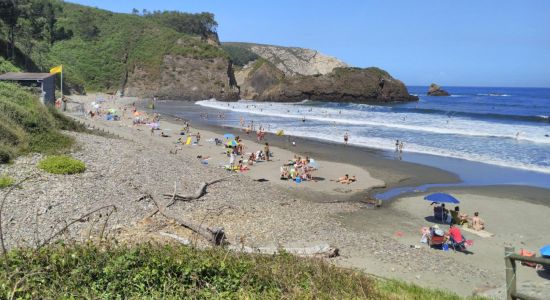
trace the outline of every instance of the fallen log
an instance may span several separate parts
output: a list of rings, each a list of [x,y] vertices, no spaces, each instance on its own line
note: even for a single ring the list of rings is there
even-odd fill
[[[160,232],[158,233],[162,236],[165,236],[173,239],[184,245],[190,245],[191,243],[191,241],[189,240],[174,234],[164,232]]]
[[[270,255],[277,254],[283,252],[289,253],[297,256],[308,257],[321,257],[330,258],[334,257],[339,256],[339,249],[328,244],[320,244],[315,246],[305,247],[253,247],[233,245],[229,246],[228,249],[239,252],[247,253],[266,254]]]
[[[226,179],[230,177],[225,177],[227,178],[223,178],[208,182],[202,182],[195,192],[193,194],[187,195],[180,195],[176,193],[176,182],[173,194],[164,194],[163,196],[168,197],[166,198],[171,198],[171,202],[166,206],[168,207],[172,206],[177,201],[190,201],[195,200],[200,198],[206,194],[206,190],[208,186],[218,182],[226,180]]]
[[[152,215],[159,213],[166,218],[170,219],[179,225],[183,227],[191,230],[203,237],[211,243],[216,246],[225,244],[226,237],[223,227],[206,227],[201,224],[196,224],[190,221],[186,221],[172,215],[165,211],[165,207],[159,205],[153,197],[149,197],[153,202],[157,208],[157,209]]]

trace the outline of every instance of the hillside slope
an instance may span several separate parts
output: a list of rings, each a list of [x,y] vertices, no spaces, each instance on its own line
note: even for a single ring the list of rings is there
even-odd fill
[[[232,75],[231,63],[227,55],[219,45],[215,31],[216,24],[211,14],[189,14],[174,12],[159,12],[146,15],[122,14],[55,0],[49,0],[45,2],[58,4],[60,8],[56,16],[55,28],[64,34],[49,44],[43,36],[32,36],[32,47],[25,48],[25,36],[21,33],[16,40],[17,49],[25,49],[26,61],[30,61],[44,72],[53,66],[63,64],[64,68],[64,78],[68,89],[76,92],[95,91],[104,91],[108,92],[123,91],[127,95],[146,97],[156,95],[161,98],[196,100],[214,97],[223,100],[233,100],[238,98],[238,90],[230,79]],[[33,14],[20,18],[22,22],[31,21],[39,17]]]

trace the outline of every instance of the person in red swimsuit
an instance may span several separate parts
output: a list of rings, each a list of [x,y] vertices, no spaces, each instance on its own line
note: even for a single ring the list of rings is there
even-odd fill
[[[463,239],[462,234],[459,228],[460,227],[455,226],[455,224],[451,223],[450,226],[449,230],[447,233],[448,237],[449,236],[453,239],[455,243],[459,243],[463,242]]]

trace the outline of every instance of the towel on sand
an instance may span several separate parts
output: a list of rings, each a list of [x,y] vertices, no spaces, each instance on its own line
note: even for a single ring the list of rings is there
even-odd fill
[[[475,234],[481,237],[486,238],[493,237],[495,234],[489,232],[484,230],[478,231],[475,230],[471,228],[466,227],[468,226],[463,226],[462,229],[463,230],[468,232],[471,233]]]

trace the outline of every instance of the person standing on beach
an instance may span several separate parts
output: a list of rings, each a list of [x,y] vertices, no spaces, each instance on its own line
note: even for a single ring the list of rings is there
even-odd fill
[[[265,155],[266,157],[266,161],[270,161],[270,152],[269,145],[266,141],[264,148]]]
[[[400,143],[398,139],[396,141],[395,147],[395,151],[398,152],[399,152]]]
[[[197,146],[199,143],[201,138],[200,133],[201,132],[197,132],[196,136],[196,140]]]
[[[402,153],[403,151],[404,145],[405,144],[401,141],[399,145],[399,152]]]
[[[348,132],[346,131],[344,135],[344,143],[347,145],[348,144],[349,136]]]

